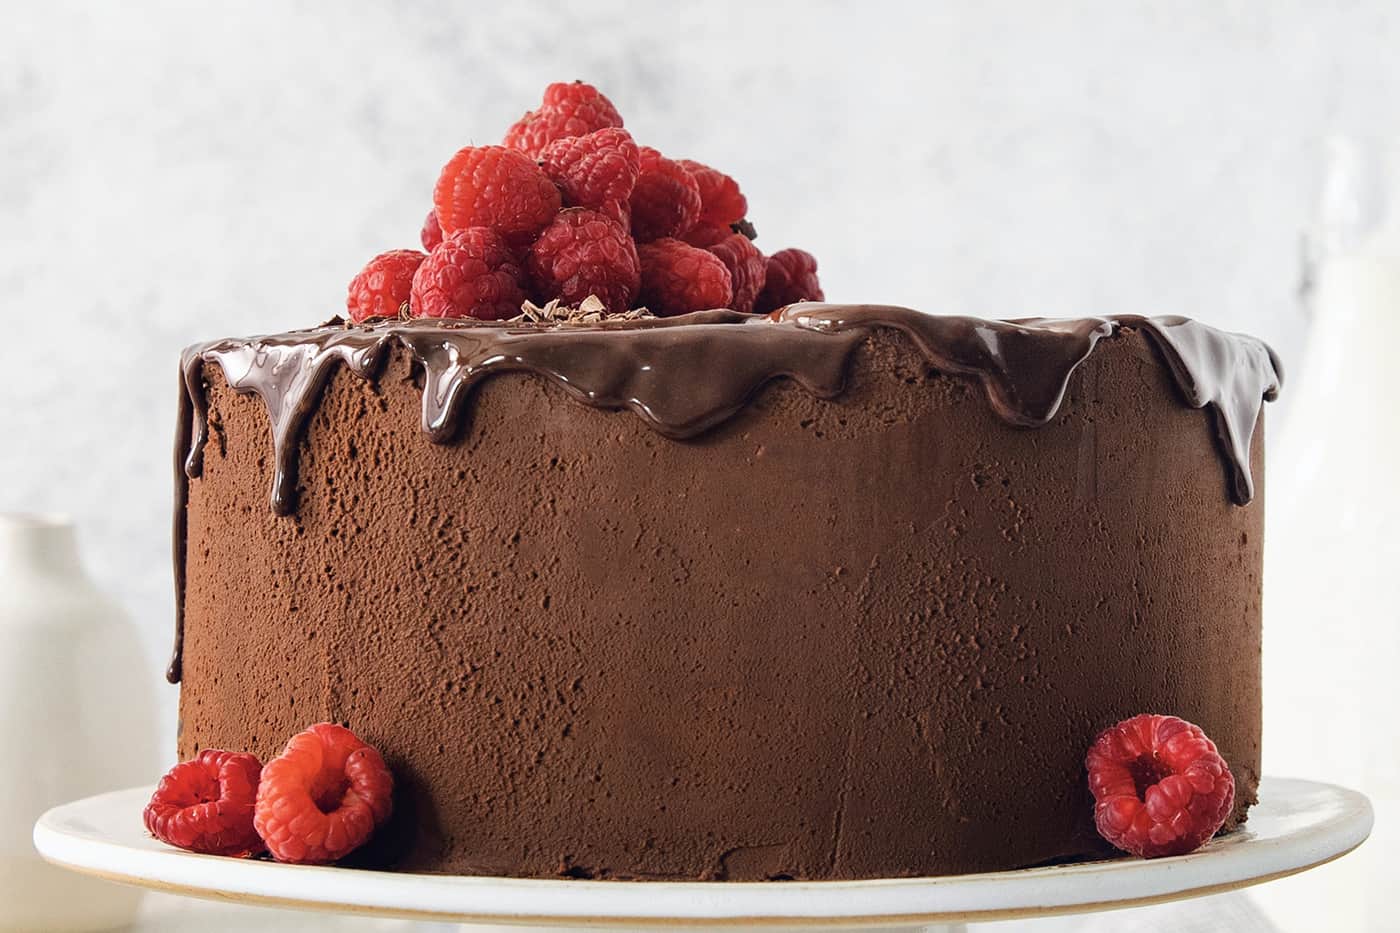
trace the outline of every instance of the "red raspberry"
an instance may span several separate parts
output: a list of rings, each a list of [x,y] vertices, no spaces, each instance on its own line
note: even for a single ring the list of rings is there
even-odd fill
[[[420,241],[424,249],[428,252],[432,252],[442,242],[443,234],[435,210],[429,210],[420,232]]]
[[[261,766],[257,758],[249,754],[206,749],[192,759],[176,765],[161,780],[143,814],[145,826],[152,835],[170,845],[201,853],[245,857],[262,851],[264,846],[254,827],[254,803],[259,785]]]
[[[684,234],[696,223],[701,209],[700,189],[685,166],[664,157],[656,150],[643,146],[640,150],[640,172],[630,200],[633,233],[639,243],[666,237],[678,237]]]
[[[631,211],[629,202],[625,200],[619,201],[607,201],[598,208],[599,213],[615,221],[631,236]]]
[[[734,231],[727,225],[721,225],[700,221],[680,238],[691,245],[707,249],[732,235]]]
[[[747,202],[738,185],[730,176],[701,163],[691,160],[679,160],[680,164],[688,170],[696,182],[700,192],[702,204],[699,221],[726,227],[745,218],[748,209]]]
[[[623,120],[611,102],[593,86],[579,81],[569,83],[553,83],[546,88],[542,104],[539,110],[528,112],[508,129],[503,145],[523,152],[533,158],[538,158],[549,143],[567,137],[585,135],[600,129],[623,126]]]
[[[755,311],[765,314],[799,301],[823,301],[824,295],[817,278],[817,261],[811,254],[799,249],[783,249],[768,258],[765,283],[757,301]]]
[[[640,167],[640,153],[630,134],[619,128],[608,128],[582,136],[563,138],[548,144],[541,157],[541,167],[560,189],[567,205],[598,210],[610,202],[626,203],[635,186]]]
[[[730,276],[722,261],[711,253],[672,238],[665,238],[637,246],[641,265],[641,302],[653,313],[659,316],[671,316],[694,311],[728,307],[732,297]]]
[[[732,233],[707,249],[721,260],[730,274],[732,289],[732,299],[730,306],[733,310],[745,313],[752,313],[757,298],[764,286],[767,269],[767,260],[753,242],[742,234]]]
[[[370,318],[396,318],[409,300],[415,272],[427,256],[418,250],[393,250],[374,257],[350,282],[347,300],[348,315],[351,322],[358,323]]]
[[[576,305],[591,294],[597,296],[611,313],[630,309],[640,285],[640,267],[635,243],[619,224],[597,212],[581,208],[563,210],[531,247],[525,261],[532,288],[541,302],[556,298],[568,305]]]
[[[410,306],[411,317],[499,319],[510,317],[518,313],[525,296],[521,284],[523,276],[520,265],[503,240],[493,231],[484,227],[469,227],[449,235],[439,247],[423,261],[413,279]]]
[[[1212,742],[1199,727],[1175,717],[1143,714],[1119,723],[1096,737],[1085,758],[1089,786],[1095,800],[1095,822],[1100,835],[1116,847],[1144,858],[1184,854],[1201,846],[1218,831],[1233,807],[1235,787],[1232,773]]]
[[[266,764],[256,798],[254,825],[273,857],[282,862],[319,864],[332,862],[347,855],[368,840],[375,829],[388,819],[392,806],[393,778],[378,751],[355,736],[347,727],[322,722],[291,738],[281,755]]]
[[[513,245],[527,245],[539,231],[550,222],[561,206],[560,192],[533,160],[521,152],[496,146],[469,147],[458,151],[443,169],[434,191],[436,215],[444,236],[472,226],[490,227]]]

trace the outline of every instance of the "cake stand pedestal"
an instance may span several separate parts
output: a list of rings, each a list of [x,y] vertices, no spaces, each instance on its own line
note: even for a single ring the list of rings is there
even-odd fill
[[[153,789],[137,788],[91,797],[50,810],[35,824],[34,845],[47,860],[75,871],[156,890],[224,901],[441,922],[558,930],[736,929],[905,930],[958,929],[961,924],[1131,907],[1214,894],[1276,879],[1320,865],[1351,851],[1367,838],[1373,822],[1372,808],[1364,795],[1341,787],[1294,779],[1264,778],[1246,827],[1185,856],[1147,861],[1128,858],[986,874],[867,881],[739,883],[577,881],[429,875],[290,865],[198,855],[167,847],[145,834],[140,814]]]

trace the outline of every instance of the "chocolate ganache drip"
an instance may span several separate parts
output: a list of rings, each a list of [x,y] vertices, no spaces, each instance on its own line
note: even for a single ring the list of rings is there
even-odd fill
[[[976,378],[997,415],[1019,427],[1040,427],[1055,417],[1073,372],[1102,339],[1125,327],[1142,330],[1154,342],[1188,405],[1209,410],[1232,480],[1231,497],[1242,506],[1254,496],[1249,467],[1250,443],[1263,401],[1277,396],[1282,370],[1269,347],[1252,337],[1222,332],[1185,318],[1124,316],[1063,320],[994,321],[927,314],[894,306],[797,304],[765,317],[715,310],[671,318],[549,326],[435,320],[395,321],[354,327],[330,326],[275,336],[224,340],[191,346],[182,355],[175,508],[176,647],[167,679],[180,680],[187,482],[200,475],[209,428],[203,366],[215,363],[232,389],[260,397],[268,413],[273,453],[272,508],[281,515],[294,510],[300,436],[332,372],[341,366],[360,378],[373,379],[392,343],[407,348],[423,375],[422,428],[434,442],[450,442],[473,385],[495,373],[527,371],[556,383],[580,403],[601,408],[630,410],[663,435],[677,439],[696,436],[735,415],[768,380],[790,378],[818,397],[831,398],[842,392],[848,359],[872,328],[893,328],[909,336],[935,370]]]

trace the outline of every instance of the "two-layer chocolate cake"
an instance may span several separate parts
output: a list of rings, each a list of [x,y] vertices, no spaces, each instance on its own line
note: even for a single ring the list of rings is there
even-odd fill
[[[216,746],[274,756],[288,736],[315,720],[342,722],[382,750],[398,781],[395,814],[361,862],[443,872],[604,878],[829,879],[943,874],[1018,867],[1110,852],[1095,830],[1083,754],[1100,729],[1141,711],[1176,714],[1201,726],[1217,743],[1237,782],[1232,828],[1256,797],[1260,747],[1261,403],[1278,389],[1279,369],[1262,343],[1178,318],[992,322],[879,307],[798,304],[770,316],[717,313],[577,325],[396,320],[192,346],[183,357],[175,550],[182,619],[172,678],[181,680],[181,755]]]

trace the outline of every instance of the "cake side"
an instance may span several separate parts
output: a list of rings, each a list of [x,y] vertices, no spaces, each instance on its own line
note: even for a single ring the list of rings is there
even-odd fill
[[[1235,506],[1207,415],[1190,407],[1158,341],[1126,325],[1068,372],[1064,397],[1043,429],[1015,428],[993,410],[975,377],[934,372],[925,349],[897,330],[852,333],[845,389],[824,400],[787,381],[769,383],[728,419],[688,440],[668,439],[631,414],[583,406],[552,381],[510,372],[480,382],[452,443],[434,444],[420,430],[423,376],[406,346],[389,344],[373,380],[335,369],[298,439],[297,508],[283,517],[266,507],[275,469],[264,402],[230,388],[219,366],[205,366],[208,442],[184,512],[185,636],[180,753],[221,746],[275,755],[285,737],[316,718],[345,722],[382,749],[401,781],[398,817],[367,858],[415,869],[534,876],[713,878],[856,878],[992,870],[1107,852],[1094,830],[1081,756],[1098,729],[1144,709],[1177,714],[1203,726],[1233,767],[1239,791],[1233,825],[1255,797],[1259,757],[1259,577],[1262,537],[1262,431],[1248,441],[1255,501]]]

